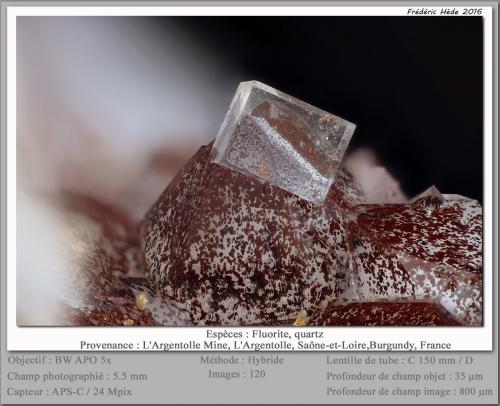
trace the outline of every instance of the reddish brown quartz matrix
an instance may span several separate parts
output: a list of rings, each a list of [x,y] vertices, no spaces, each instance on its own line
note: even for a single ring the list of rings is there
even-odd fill
[[[370,302],[352,303],[344,305],[338,305],[334,304],[330,305],[317,316],[310,321],[309,325],[318,326],[460,326],[461,324],[448,313],[439,303],[417,302],[405,302],[395,301],[393,302]]]
[[[433,326],[480,325],[482,321],[482,210],[476,201],[453,195],[442,195],[434,187],[407,203],[381,205],[367,204],[359,187],[346,169],[339,169],[324,203],[317,205],[264,181],[211,162],[211,144],[201,148],[164,191],[138,227],[118,210],[87,197],[67,194],[63,200],[66,209],[85,219],[91,232],[83,233],[79,240],[86,248],[79,260],[78,286],[84,287],[74,295],[79,301],[66,301],[66,324],[103,326],[236,325],[291,325],[299,319],[309,325],[326,326]]]
[[[143,245],[147,267],[147,275],[152,284],[166,295],[175,305],[189,313],[194,324],[216,324],[229,325],[268,324],[293,319],[300,313],[310,314],[321,302],[345,289],[348,256],[344,226],[344,212],[358,203],[363,202],[361,193],[348,173],[341,170],[323,205],[317,206],[289,192],[258,179],[210,162],[211,146],[201,148],[163,193],[147,215],[142,227]]]
[[[163,193],[147,215],[141,227],[148,281],[178,308],[186,312],[194,325],[267,325],[287,323],[299,316],[307,319],[327,302],[338,306],[347,303],[351,315],[354,308],[366,315],[369,306],[387,316],[380,323],[387,322],[389,314],[409,314],[412,309],[419,314],[412,318],[396,317],[398,325],[480,325],[482,321],[482,240],[481,208],[476,201],[453,195],[442,195],[434,188],[404,204],[368,205],[351,175],[343,169],[339,171],[323,205],[317,206],[291,193],[258,179],[210,162],[210,146],[202,147]],[[406,303],[407,299],[433,301],[433,303]],[[372,304],[381,300],[395,303]],[[377,323],[367,317],[366,324]],[[363,323],[362,316],[356,323]],[[403,313],[395,313],[399,307]]]

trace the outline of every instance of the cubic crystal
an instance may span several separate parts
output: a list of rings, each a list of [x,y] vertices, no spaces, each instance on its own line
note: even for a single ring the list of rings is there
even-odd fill
[[[315,204],[321,204],[325,199],[355,128],[354,124],[317,108],[256,81],[241,82],[219,132],[212,151],[212,162],[226,166],[232,169],[263,180],[297,195]]]

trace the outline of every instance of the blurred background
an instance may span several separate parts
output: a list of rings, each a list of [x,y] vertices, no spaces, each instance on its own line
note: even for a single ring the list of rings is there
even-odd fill
[[[45,275],[28,271],[39,268],[44,259],[19,254],[41,249],[40,239],[52,247],[39,255],[61,255],[51,249],[65,240],[66,226],[31,198],[49,192],[69,191],[89,196],[119,209],[135,221],[140,219],[181,167],[200,146],[215,137],[240,80],[258,80],[357,124],[349,149],[351,166],[367,176],[378,176],[398,192],[400,199],[413,196],[434,184],[444,193],[458,193],[482,201],[482,149],[483,113],[482,18],[476,17],[165,17],[19,17],[17,24],[17,175],[20,204],[18,210],[18,274],[21,298],[34,294]],[[39,303],[51,304],[46,295],[26,304],[25,314],[49,314]],[[60,259],[46,261],[48,271],[67,267]],[[384,173],[371,170],[374,166],[385,166]],[[50,241],[46,236],[47,224],[51,230]],[[364,180],[375,190],[373,179]],[[53,286],[60,284],[55,276]]]

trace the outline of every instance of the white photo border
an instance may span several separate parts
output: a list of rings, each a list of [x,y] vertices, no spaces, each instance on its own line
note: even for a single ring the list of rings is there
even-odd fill
[[[416,2],[415,6],[329,6],[110,6],[7,6],[7,13],[7,331],[7,351],[69,351],[90,350],[81,346],[82,341],[89,343],[133,343],[132,351],[142,350],[141,343],[150,341],[167,343],[196,341],[203,343],[207,338],[207,330],[249,333],[249,327],[73,327],[19,327],[16,323],[16,99],[16,17],[24,16],[244,16],[406,16],[409,8],[423,7]],[[481,8],[484,25],[484,163],[483,240],[484,258],[483,267],[484,305],[483,314],[484,324],[480,327],[397,327],[252,327],[251,330],[274,330],[287,331],[291,334],[309,329],[324,332],[325,342],[340,341],[353,344],[372,341],[383,343],[427,342],[434,343],[449,343],[451,348],[439,350],[462,351],[491,351],[493,347],[493,225],[494,218],[493,181],[494,128],[493,123],[493,7],[471,3],[469,7],[459,3],[455,6],[459,11],[465,8]],[[442,7],[435,5],[424,7],[438,10],[444,7],[454,7],[445,2]],[[203,347],[199,349],[191,347],[184,349],[190,351],[208,351]],[[341,348],[337,351],[352,351],[354,348]],[[434,350],[418,346],[417,350]]]

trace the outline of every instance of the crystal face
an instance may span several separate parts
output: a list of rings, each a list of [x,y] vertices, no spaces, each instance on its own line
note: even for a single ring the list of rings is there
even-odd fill
[[[241,82],[229,110],[219,132],[213,148],[211,161],[268,182],[299,196],[315,204],[322,204],[329,190],[355,128],[354,124],[299,100],[256,81]]]

